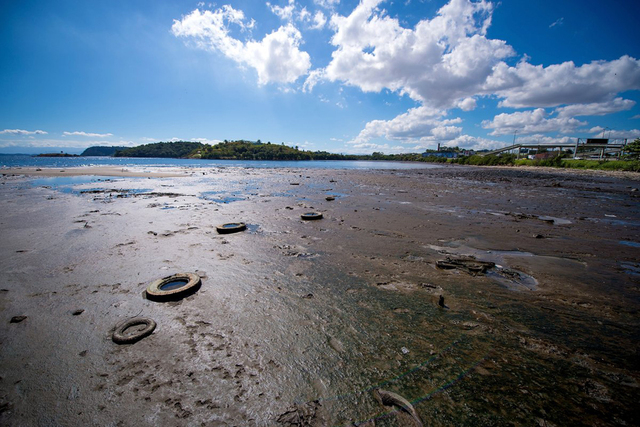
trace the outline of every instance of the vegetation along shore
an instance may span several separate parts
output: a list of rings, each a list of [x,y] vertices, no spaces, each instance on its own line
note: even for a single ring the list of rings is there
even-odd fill
[[[285,145],[242,140],[234,141],[225,141],[214,145],[185,141],[151,143],[134,147],[89,147],[80,156],[148,157],[163,158],[184,158],[230,160],[314,160],[415,161],[437,163],[464,164],[478,166],[543,166],[547,167],[610,170],[619,170],[640,172],[640,138],[636,140],[626,145],[621,155],[616,159],[577,158],[571,150],[561,151],[548,151],[544,148],[535,151],[537,155],[529,155],[527,159],[511,153],[491,154],[461,150],[457,147],[448,147],[437,150],[428,150],[424,153],[386,154],[377,151],[369,155],[340,154],[323,151],[311,151]],[[59,156],[64,154],[50,154]]]

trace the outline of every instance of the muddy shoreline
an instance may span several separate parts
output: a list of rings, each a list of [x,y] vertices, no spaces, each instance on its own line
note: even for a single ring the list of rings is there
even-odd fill
[[[3,283],[0,288],[0,423],[4,425],[366,425],[387,426],[412,425],[410,417],[376,401],[372,391],[380,386],[409,400],[425,425],[588,425],[638,425],[640,309],[640,179],[639,174],[517,168],[456,167],[375,171],[221,168],[150,171],[84,170],[77,180],[55,181],[67,172],[36,171],[44,176],[24,176],[25,171],[4,171],[0,183]],[[150,281],[177,272],[195,272],[203,279],[198,292],[178,302],[157,303],[141,296]],[[110,339],[115,324],[134,316],[150,317],[158,324],[153,334],[132,345],[117,345]],[[246,221],[247,231],[222,236],[215,231],[218,224]],[[301,213],[321,211],[323,220],[302,221]],[[10,322],[14,316],[27,316],[21,322]]]

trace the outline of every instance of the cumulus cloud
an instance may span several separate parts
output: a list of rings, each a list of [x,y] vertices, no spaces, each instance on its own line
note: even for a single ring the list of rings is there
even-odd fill
[[[314,0],[315,4],[322,7],[326,9],[332,9],[341,2],[339,1],[341,0]]]
[[[422,20],[412,29],[403,28],[397,20],[386,15],[384,11],[377,9],[382,0],[363,0],[349,16],[332,15],[330,26],[336,31],[330,42],[337,48],[332,55],[332,59],[321,75],[328,81],[340,81],[357,87],[366,92],[378,92],[386,88],[409,96],[413,99],[431,107],[451,108],[460,100],[472,97],[481,92],[487,77],[498,62],[516,53],[504,41],[488,39],[485,35],[491,19],[492,4],[485,1],[453,0],[441,8],[435,18]],[[465,107],[471,107],[468,100]]]
[[[611,61],[594,61],[580,66],[570,62],[545,66],[531,64],[526,55],[513,67],[504,61],[516,55],[514,49],[504,41],[486,37],[494,7],[489,1],[451,0],[439,10],[434,18],[421,20],[412,28],[405,28],[381,8],[382,0],[363,0],[348,16],[333,13],[329,26],[335,31],[330,43],[335,46],[330,63],[324,68],[312,70],[305,81],[304,89],[309,92],[321,81],[345,83],[366,92],[379,92],[386,89],[408,96],[426,107],[446,110],[457,107],[467,112],[476,109],[478,97],[491,97],[500,100],[499,107],[532,108],[536,110],[496,116],[493,120],[484,122],[484,127],[492,130],[494,136],[512,133],[517,129],[522,133],[553,132],[570,132],[586,123],[574,118],[580,116],[603,115],[632,108],[635,102],[617,97],[620,92],[640,89],[640,61],[627,56]],[[410,111],[391,121],[376,120],[369,122],[354,141],[362,141],[381,136],[395,140],[403,138],[403,132],[397,132],[414,113]],[[404,133],[407,140],[432,137],[435,127],[426,126],[422,121],[410,121],[412,130]],[[549,117],[542,107],[557,107],[556,117]]]
[[[349,143],[354,144],[360,144],[367,143],[373,139],[383,137],[389,140],[408,142],[414,143],[418,141],[452,140],[461,134],[461,128],[453,125],[461,123],[461,119],[443,119],[444,111],[424,106],[415,108],[411,109],[406,113],[400,115],[391,120],[374,120],[367,123],[364,128],[354,140]]]
[[[535,107],[553,107],[565,104],[581,104],[598,103],[612,99],[620,92],[640,89],[640,61],[625,55],[614,61],[595,61],[579,66],[570,61],[545,67],[521,61],[514,67],[500,66],[487,82],[484,90],[488,93],[494,93],[502,99],[500,106],[520,108]]]
[[[596,138],[600,138],[604,137],[614,139],[626,139],[632,141],[640,137],[640,129],[624,130],[618,130],[597,126],[590,129],[589,132],[592,136]]]
[[[64,133],[63,131],[63,136],[81,136],[86,137],[103,138],[113,136],[113,134],[109,133],[103,134],[95,133],[91,133],[80,131],[69,132],[65,131]]]
[[[471,97],[460,100],[457,104],[457,106],[464,111],[471,111],[475,109],[477,104],[475,99]]]
[[[506,145],[504,142],[489,139],[468,135],[460,135],[460,136],[450,141],[445,144],[447,146],[456,146],[463,149],[478,150],[488,150],[500,148]]]
[[[325,24],[326,24],[327,20],[325,16],[321,11],[317,11],[313,17],[313,25],[309,28],[314,29],[320,29],[324,28]]]
[[[281,19],[286,20],[292,20],[294,12],[296,7],[295,0],[289,0],[288,5],[284,6],[273,5],[269,2],[265,3],[270,9],[270,10]]]
[[[217,51],[239,64],[251,67],[257,72],[259,84],[263,85],[269,83],[293,83],[301,76],[306,75],[311,65],[309,53],[299,50],[302,41],[302,37],[299,31],[290,23],[281,27],[267,35],[260,41],[250,40],[244,42],[230,35],[229,24],[234,24],[243,29],[253,28],[255,22],[246,20],[244,13],[228,5],[214,11],[201,11],[197,9],[180,20],[174,20],[172,31],[175,36],[189,38],[200,48],[213,51]]]
[[[571,117],[560,117],[548,118],[547,112],[542,107],[534,110],[511,113],[503,113],[495,116],[493,120],[486,120],[482,122],[482,127],[486,129],[493,129],[490,135],[496,136],[512,134],[517,131],[520,135],[527,134],[553,132],[569,133],[579,127],[588,124]]]
[[[614,100],[599,103],[581,104],[575,104],[562,107],[555,109],[559,117],[593,116],[600,116],[614,113],[631,109],[636,103],[635,101],[619,98],[612,99]]]
[[[289,0],[288,4],[285,6],[274,5],[267,1],[267,5],[271,11],[282,20],[290,23],[297,22],[302,23],[307,29],[318,30],[324,28],[327,21],[326,17],[322,11],[318,11],[314,14],[308,11],[306,7],[299,8],[298,4],[293,0]]]
[[[2,131],[0,131],[0,134],[21,135],[44,135],[49,134],[45,131],[40,130],[30,131],[19,129],[6,129]]]

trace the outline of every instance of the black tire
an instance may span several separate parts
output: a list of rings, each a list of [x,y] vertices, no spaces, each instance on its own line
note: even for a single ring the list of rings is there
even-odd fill
[[[118,344],[132,344],[151,334],[156,327],[156,323],[153,319],[137,317],[138,318],[129,319],[117,325],[111,339]],[[146,325],[144,329],[131,334],[125,334],[126,329],[137,325]]]
[[[323,218],[323,214],[319,212],[309,212],[301,215],[301,218],[304,220],[318,220]]]
[[[216,229],[219,234],[228,234],[237,232],[242,231],[246,229],[246,224],[241,222],[237,223],[228,223],[217,226]]]
[[[149,284],[146,291],[146,297],[151,300],[164,301],[180,299],[198,290],[201,283],[201,279],[197,274],[191,273],[179,273],[159,279],[158,279]],[[163,290],[162,287],[172,282],[184,282],[184,285],[174,288]]]

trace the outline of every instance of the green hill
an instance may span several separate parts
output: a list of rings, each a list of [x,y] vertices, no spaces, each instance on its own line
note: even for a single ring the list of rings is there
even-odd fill
[[[113,155],[116,157],[137,157],[160,158],[184,158],[195,157],[195,156],[190,155],[205,146],[197,142],[178,141],[176,142],[162,142],[147,144],[118,151]]]
[[[124,150],[130,147],[114,146],[93,146],[84,150],[81,154],[81,156],[114,156],[117,151]]]

